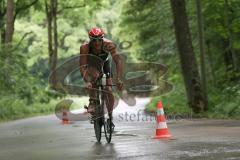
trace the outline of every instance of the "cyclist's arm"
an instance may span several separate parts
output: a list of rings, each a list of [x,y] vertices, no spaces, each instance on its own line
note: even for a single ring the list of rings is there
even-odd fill
[[[86,46],[84,45],[83,44],[80,48],[80,56],[79,60],[80,68],[80,72],[85,82],[89,82],[90,80],[90,78],[87,73],[87,56],[88,50]]]
[[[122,80],[123,78],[123,71],[124,67],[122,59],[120,55],[120,54],[117,53],[116,46],[113,42],[109,41],[111,42],[107,42],[106,46],[108,51],[109,51],[116,65],[117,71],[117,78],[118,80]]]

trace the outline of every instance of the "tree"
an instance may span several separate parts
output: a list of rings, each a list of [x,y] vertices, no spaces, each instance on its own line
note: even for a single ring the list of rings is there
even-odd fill
[[[6,21],[7,22],[6,27],[5,42],[7,45],[9,42],[9,45],[12,41],[14,29],[14,0],[8,0],[7,3]]]
[[[58,4],[57,0],[51,0],[49,5],[47,1],[45,1],[45,10],[47,19],[48,29],[48,42],[49,60],[49,66],[50,72],[54,73],[53,74],[52,78],[53,77],[50,81],[51,87],[54,88],[56,87],[56,76],[54,72],[56,68],[57,64],[58,43],[57,25],[57,8]]]
[[[7,7],[5,1],[6,0],[0,0],[0,39],[1,39],[0,43],[2,44],[11,42],[13,37],[14,31],[14,24],[17,17],[21,14],[30,10],[27,10],[38,2],[38,0],[35,0],[29,3],[29,2],[17,0],[15,4],[13,0],[8,0],[7,3]],[[28,33],[24,35],[22,39],[24,39]]]
[[[198,68],[195,55],[194,54],[189,27],[186,10],[185,4],[185,0],[171,0],[171,6],[173,15],[175,32],[176,40],[179,54],[180,58],[182,71],[184,79],[185,86],[187,94],[188,102],[189,106],[196,112],[199,112],[204,110],[206,106],[205,105],[204,93],[203,93],[201,84],[199,74]]]
[[[240,10],[240,5],[239,1],[235,0],[227,1],[229,0],[222,0],[218,1],[202,1],[203,7],[204,20],[205,28],[206,41],[209,47],[208,51],[209,58],[214,59],[210,62],[212,67],[212,68],[215,73],[216,78],[214,83],[217,84],[219,89],[222,90],[231,83],[237,82],[240,78],[239,74],[240,44],[240,29],[239,31],[240,26],[239,17],[240,19],[239,8]]]
[[[231,21],[229,16],[229,12],[231,12],[229,5],[229,4],[228,0],[224,0],[225,4],[224,2],[225,14],[225,24],[227,29],[228,39],[228,49],[227,49],[230,53],[232,55],[230,55],[232,63],[233,70],[236,72],[239,71],[239,65],[238,58],[236,54],[235,49],[233,47],[233,35],[231,25]]]
[[[204,96],[206,106],[205,106],[206,108],[208,103],[207,90],[206,81],[205,64],[205,48],[204,43],[205,45],[204,33],[203,18],[202,13],[202,9],[201,0],[196,0],[197,15],[198,27],[199,46],[200,50],[201,73],[201,82],[203,87],[203,91],[205,98]]]
[[[172,44],[176,41],[173,33],[172,24],[172,19],[167,18],[172,15],[171,14],[170,4],[169,1],[162,1],[156,0],[146,1],[132,0],[124,3],[121,11],[120,28],[119,37],[124,40],[133,41],[131,51],[135,56],[141,60],[148,61],[155,61],[164,57],[162,56],[168,57],[172,55],[170,54],[175,52]]]
[[[6,13],[6,11],[5,0],[0,0],[0,30],[1,36],[0,34],[1,38],[0,36],[1,42],[0,43],[3,44],[5,40],[5,22],[4,17]]]

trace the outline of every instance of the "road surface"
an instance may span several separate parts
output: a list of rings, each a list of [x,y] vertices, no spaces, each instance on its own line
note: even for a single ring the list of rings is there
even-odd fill
[[[173,139],[165,140],[157,140],[152,138],[155,133],[155,124],[154,120],[144,114],[141,110],[149,99],[138,99],[135,107],[124,106],[124,102],[120,102],[121,106],[115,110],[114,118],[115,118],[116,131],[113,136],[112,143],[107,144],[103,136],[102,143],[97,143],[94,135],[93,126],[84,118],[77,122],[67,125],[61,125],[60,121],[54,115],[29,118],[0,124],[0,160],[67,160],[122,159],[157,160],[161,159],[170,160],[188,160],[192,159],[197,160],[240,160],[240,122],[236,120],[216,120],[198,119],[172,120],[168,121],[168,127]]]

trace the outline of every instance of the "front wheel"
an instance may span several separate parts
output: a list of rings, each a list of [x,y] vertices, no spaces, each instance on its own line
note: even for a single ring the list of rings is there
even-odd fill
[[[109,144],[111,141],[113,129],[112,122],[112,117],[110,116],[106,118],[104,118],[104,130],[106,139]]]
[[[101,140],[102,125],[102,118],[98,118],[94,120],[94,125],[95,135],[98,142],[102,141]]]

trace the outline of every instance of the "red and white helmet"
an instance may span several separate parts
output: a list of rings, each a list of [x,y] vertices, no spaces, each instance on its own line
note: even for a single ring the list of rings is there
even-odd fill
[[[88,33],[90,39],[96,39],[103,38],[104,37],[104,33],[102,29],[98,28],[92,28]]]

